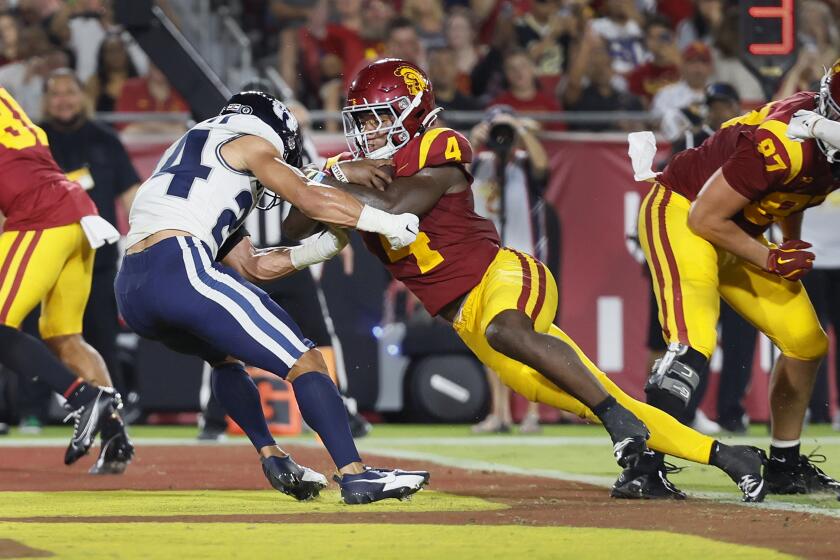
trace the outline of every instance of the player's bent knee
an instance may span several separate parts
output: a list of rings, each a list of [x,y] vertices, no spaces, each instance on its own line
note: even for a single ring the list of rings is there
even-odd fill
[[[290,370],[286,377],[287,382],[293,382],[296,378],[305,373],[312,372],[317,372],[326,373],[328,370],[323,356],[318,349],[312,348],[306,352],[298,359]]]
[[[532,324],[526,315],[516,310],[507,310],[500,313],[493,318],[485,330],[485,337],[491,348],[503,354],[508,355],[515,353],[525,345],[527,335],[534,332]]]
[[[817,361],[821,360],[828,354],[829,348],[829,340],[823,329],[816,330],[809,336],[802,339],[799,343],[794,346],[783,348],[783,354],[791,358],[803,361]]]

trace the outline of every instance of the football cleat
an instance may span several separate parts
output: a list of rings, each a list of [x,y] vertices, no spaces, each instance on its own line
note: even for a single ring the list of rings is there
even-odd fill
[[[261,457],[263,472],[273,488],[300,501],[304,501],[317,497],[320,491],[327,486],[327,480],[325,476],[311,469],[298,465],[289,455],[285,457]]]
[[[832,478],[813,463],[822,463],[826,461],[826,456],[812,452],[808,456],[800,455],[798,461],[792,465],[788,465],[776,458],[771,458],[766,465],[764,476],[768,487],[768,492],[772,494],[797,494],[836,493],[840,499],[840,482]]]
[[[102,429],[104,424],[116,409],[119,403],[113,388],[98,388],[98,393],[92,401],[74,410],[67,415],[64,420],[66,422],[72,418],[74,423],[73,433],[65,454],[64,462],[67,466],[75,463],[78,459],[87,454],[97,435]]]
[[[98,459],[89,470],[89,474],[122,474],[134,455],[134,447],[125,430],[125,426],[122,420],[117,416],[112,415],[105,423],[101,433],[101,447]]]
[[[396,498],[402,500],[421,490],[424,485],[428,484],[430,473],[423,471],[405,471],[397,469],[378,469],[366,467],[364,472],[359,474],[345,474],[340,477],[336,475],[334,479],[340,486],[342,498],[346,504],[365,504],[391,498]]]
[[[682,500],[686,499],[686,494],[680,490],[667,478],[667,474],[679,472],[681,468],[664,462],[661,454],[650,451],[645,451],[635,465],[624,469],[612,487],[610,495],[614,498],[627,499],[669,499]]]
[[[742,501],[747,502],[762,502],[768,490],[768,483],[762,475],[762,468],[767,462],[767,457],[763,450],[755,447],[742,445],[730,446],[716,443],[714,464],[726,473],[737,485],[742,493]]]

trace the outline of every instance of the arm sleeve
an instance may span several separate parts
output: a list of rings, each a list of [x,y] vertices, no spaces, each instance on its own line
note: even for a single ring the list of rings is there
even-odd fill
[[[790,165],[789,157],[782,143],[771,133],[760,129],[751,135],[740,133],[733,155],[723,164],[722,169],[723,176],[734,190],[743,196],[754,201],[762,198],[764,194],[775,186],[782,183]]]
[[[218,251],[215,260],[220,263],[240,241],[246,237],[250,237],[250,234],[243,224],[228,237]]]
[[[453,130],[445,128],[432,129],[426,133],[420,143],[418,168],[432,167],[450,164],[462,164],[467,165],[473,161],[473,153],[469,141],[461,134]]]

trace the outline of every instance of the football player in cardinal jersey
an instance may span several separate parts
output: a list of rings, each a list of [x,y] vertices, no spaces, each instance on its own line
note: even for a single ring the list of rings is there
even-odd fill
[[[0,86],[0,211],[5,218],[0,237],[0,363],[21,374],[39,379],[66,398],[74,423],[74,432],[65,454],[65,464],[72,464],[87,453],[100,430],[103,442],[99,459],[89,472],[93,474],[122,473],[132,457],[134,450],[118,412],[120,402],[102,358],[82,337],[83,317],[91,286],[95,247],[119,239],[119,233],[99,216],[95,205],[78,183],[69,181],[53,159],[45,132],[34,124],[8,92]],[[38,340],[19,330],[22,321],[40,303],[39,332],[54,356]]]
[[[830,192],[840,187],[840,60],[824,75],[819,92],[801,92],[722,123],[721,128],[700,146],[677,154],[655,181],[640,210],[638,231],[655,286],[660,322],[669,350],[653,371],[646,388],[650,403],[677,415],[689,401],[716,345],[720,298],[771,339],[781,352],[770,380],[771,444],[765,479],[769,493],[840,492],[840,483],[827,475],[800,452],[800,437],[817,370],[828,349],[828,341],[800,279],[811,269],[815,256],[799,235],[805,208],[820,204]],[[780,227],[784,239],[778,246],[768,242],[763,233],[774,223]]]
[[[762,501],[765,487],[761,476],[762,454],[753,448],[726,446],[694,431],[659,410],[629,397],[589,360],[565,333],[553,324],[558,304],[557,286],[546,266],[530,255],[502,247],[493,223],[475,214],[468,165],[472,160],[472,147],[462,135],[450,129],[430,127],[440,109],[435,107],[431,82],[419,67],[402,60],[384,59],[362,69],[352,82],[343,116],[350,153],[331,159],[325,171],[309,170],[313,178],[345,190],[366,203],[390,211],[414,213],[421,217],[418,238],[405,249],[393,250],[379,235],[363,235],[368,248],[381,259],[390,272],[417,296],[431,314],[447,319],[469,348],[510,387],[530,400],[541,402],[603,424],[613,440],[616,458],[625,468],[649,461],[653,453],[646,448],[645,441],[653,449],[723,469],[740,487],[745,501]],[[318,226],[294,211],[283,225],[291,236],[302,237]],[[643,497],[639,487],[657,475],[652,472],[643,479],[625,480],[612,491],[616,497]],[[382,165],[394,163],[394,180]]]

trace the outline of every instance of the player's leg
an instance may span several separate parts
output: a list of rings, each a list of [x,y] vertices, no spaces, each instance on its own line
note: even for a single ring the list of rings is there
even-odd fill
[[[641,422],[611,397],[565,343],[546,334],[556,312],[558,299],[556,283],[545,265],[527,255],[507,249],[501,249],[492,262],[479,285],[470,292],[453,326],[472,350],[485,350],[476,354],[486,365],[503,376],[490,358],[503,357],[523,363],[547,377],[558,389],[569,393],[587,404],[601,420],[613,440],[616,457],[621,464],[633,462],[646,449],[647,429]],[[505,383],[517,390],[516,386],[502,376]],[[510,365],[502,363],[508,370]]]
[[[718,278],[718,253],[713,245],[695,234],[688,228],[687,221],[690,201],[656,183],[644,200],[639,215],[639,237],[650,271],[659,311],[659,321],[669,349],[657,363],[645,388],[649,403],[681,419],[702,376],[706,373],[708,360],[716,346],[719,309]]]
[[[74,418],[74,432],[65,455],[65,463],[70,464],[86,453],[104,424],[105,420],[117,406],[113,393],[90,385],[59,361],[40,341],[18,330],[23,319],[49,292],[59,277],[64,266],[76,250],[81,230],[77,223],[69,226],[29,232],[4,232],[0,238],[0,325],[0,362],[21,374],[40,379],[66,398],[68,407],[73,411],[68,418]]]
[[[113,384],[104,361],[97,351],[82,338],[83,321],[91,286],[95,250],[91,248],[80,226],[74,223],[56,232],[68,245],[69,249],[56,277],[50,288],[43,297],[39,327],[41,335],[47,345],[60,360],[80,377],[98,386],[113,389]],[[117,406],[102,419],[101,426],[103,443],[97,463],[90,471],[95,474],[118,474],[123,472],[133,455],[134,449],[127,434],[119,412],[121,405],[118,394],[114,392]],[[88,451],[85,446],[74,446],[71,442],[64,459],[68,464],[76,461]]]
[[[403,497],[419,490],[428,480],[428,473],[409,473],[368,469],[362,463],[351,434],[345,409],[340,394],[328,374],[323,358],[302,335],[296,324],[266,293],[245,281],[229,268],[211,261],[209,253],[192,238],[178,238],[191,295],[203,301],[200,305],[190,305],[183,301],[170,303],[181,308],[182,325],[221,351],[286,379],[292,383],[299,408],[304,419],[319,435],[341,474],[342,495],[349,504],[394,497]],[[223,400],[226,409],[235,404]]]
[[[573,364],[577,368],[583,368],[602,385],[610,396],[644,422],[651,432],[649,443],[651,448],[704,464],[711,462],[724,469],[736,482],[753,483],[757,475],[760,483],[760,459],[745,465],[737,458],[746,450],[724,446],[680,423],[663,411],[629,397],[589,360],[571,339],[551,322],[557,308],[556,292],[549,289],[534,322],[512,327],[518,331],[539,331],[541,347],[531,352],[539,352],[546,348],[560,349],[555,355],[542,358],[542,362]],[[509,357],[492,347],[482,325],[488,324],[484,316],[501,317],[500,309],[510,306],[506,293],[511,283],[511,272],[498,259],[491,267],[481,284],[469,294],[453,326],[467,345],[485,365],[496,371],[507,385],[530,400],[550,405],[600,423],[599,416],[589,407],[560,388],[557,383],[526,363],[534,360],[529,356]],[[650,466],[650,471],[642,474],[652,479],[657,470]],[[751,488],[749,499],[761,499]],[[530,299],[525,311],[533,311]],[[513,310],[507,309],[508,316],[513,317]],[[518,301],[515,297],[512,304],[515,309]],[[523,339],[527,334],[518,333]]]
[[[824,491],[840,492],[840,482],[831,479],[800,453],[800,438],[804,419],[819,366],[828,350],[828,341],[808,296],[801,282],[791,282],[741,263],[731,257],[727,264],[721,267],[721,294],[733,308],[770,338],[782,353],[773,370],[770,383],[771,437],[770,459],[766,474],[769,491],[775,493],[804,493]]]

